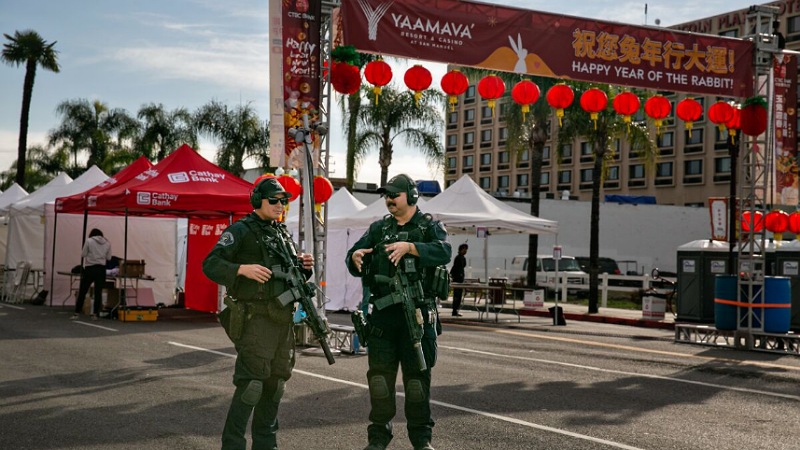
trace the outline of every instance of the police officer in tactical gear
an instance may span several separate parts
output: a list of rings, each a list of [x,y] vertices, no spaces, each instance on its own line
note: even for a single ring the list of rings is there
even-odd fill
[[[346,262],[349,271],[353,276],[361,277],[370,290],[370,313],[367,318],[369,367],[367,375],[371,402],[368,431],[369,444],[365,450],[381,450],[387,447],[393,436],[391,422],[396,413],[395,384],[399,365],[402,369],[405,396],[405,413],[409,438],[415,450],[433,450],[431,443],[434,422],[431,417],[430,402],[431,371],[436,361],[436,337],[441,331],[432,285],[434,273],[447,275],[442,266],[450,261],[451,249],[444,226],[419,210],[416,205],[419,195],[414,181],[406,175],[402,174],[394,177],[378,191],[385,199],[389,215],[371,224],[368,230],[347,253]],[[422,328],[421,345],[426,368],[421,370],[401,303],[397,303],[389,285],[376,281],[395,276],[396,271],[402,271],[404,280],[409,283],[405,298],[413,300]]]
[[[222,436],[222,450],[246,450],[245,428],[252,413],[252,450],[277,450],[278,410],[285,383],[291,376],[295,362],[293,324],[293,302],[285,306],[275,298],[288,288],[282,279],[272,278],[272,267],[301,263],[305,276],[310,277],[314,258],[309,254],[299,254],[285,226],[278,221],[290,196],[274,178],[266,178],[258,183],[251,195],[252,213],[228,227],[203,262],[203,271],[210,279],[227,287],[226,308],[220,315],[220,320],[234,343],[237,353],[233,382],[236,387],[228,413]]]

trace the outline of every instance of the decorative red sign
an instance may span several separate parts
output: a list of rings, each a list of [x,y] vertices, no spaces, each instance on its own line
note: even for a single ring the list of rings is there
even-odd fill
[[[432,3],[426,0],[341,0],[343,42],[356,47],[361,51],[511,72],[654,89],[714,95],[745,97],[752,95],[752,72],[753,43],[747,40],[598,21],[489,4],[455,0],[440,0]]]

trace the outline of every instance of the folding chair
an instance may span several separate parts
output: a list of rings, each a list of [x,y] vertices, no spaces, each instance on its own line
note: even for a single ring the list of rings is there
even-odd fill
[[[24,295],[28,282],[28,278],[30,274],[31,263],[26,261],[19,261],[16,266],[13,281],[12,289],[8,299],[8,303],[22,303],[24,300]]]

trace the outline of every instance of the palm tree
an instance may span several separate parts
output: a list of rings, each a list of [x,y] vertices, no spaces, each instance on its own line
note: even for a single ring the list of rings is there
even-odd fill
[[[591,120],[588,113],[579,107],[575,101],[566,114],[563,124],[558,133],[557,152],[566,144],[572,142],[577,137],[586,138],[591,146],[594,159],[592,171],[592,192],[590,222],[589,304],[588,313],[598,313],[599,235],[599,207],[601,190],[608,162],[614,158],[615,150],[611,147],[614,140],[624,138],[629,142],[632,150],[644,159],[646,167],[653,168],[658,151],[645,122],[626,123],[622,117],[607,108],[599,114],[595,123]],[[590,86],[583,83],[577,83],[573,86],[575,90],[575,98],[579,99]],[[614,87],[606,85],[595,86],[603,91],[611,98],[617,93]]]
[[[392,87],[384,87],[376,103],[375,93],[371,91],[367,93],[368,103],[360,106],[358,118],[358,131],[355,137],[353,154],[354,167],[358,167],[368,152],[375,147],[379,153],[378,158],[381,169],[381,186],[387,182],[389,166],[391,165],[394,149],[395,139],[402,136],[406,144],[421,150],[430,165],[437,169],[441,168],[444,151],[441,141],[441,131],[445,123],[441,115],[444,107],[444,97],[442,93],[432,90],[426,90],[417,104],[411,92],[401,92]]]
[[[160,161],[183,144],[187,144],[193,148],[197,148],[197,132],[193,125],[193,117],[186,108],[180,108],[170,111],[165,110],[163,104],[150,103],[141,107],[137,116],[141,123],[141,135],[137,144],[137,149],[145,156],[154,161]]]
[[[506,146],[509,152],[515,156],[517,161],[521,160],[522,155],[527,152],[530,162],[529,182],[531,199],[530,212],[531,216],[540,217],[540,184],[542,169],[544,147],[550,136],[550,121],[552,117],[552,110],[543,98],[545,93],[558,81],[552,78],[534,77],[506,72],[497,72],[481,69],[464,67],[459,69],[466,75],[472,84],[476,83],[483,77],[490,74],[494,74],[500,77],[506,83],[506,91],[510,92],[514,85],[522,80],[531,80],[540,88],[540,98],[532,105],[528,114],[523,114],[520,107],[512,107],[504,108],[505,114],[500,118],[505,121],[508,134],[506,141]],[[529,261],[535,261],[538,254],[538,234],[529,235],[528,248]],[[528,264],[528,270],[526,278],[526,286],[533,287],[536,283],[536,264]],[[511,96],[507,95],[502,98],[501,103],[512,103]]]
[[[38,145],[34,145],[27,149],[28,155],[25,174],[26,184],[23,188],[30,192],[32,192],[51,181],[60,172],[64,172],[74,178],[81,174],[82,170],[77,173],[69,169],[69,154],[61,149],[51,153],[44,146]],[[16,160],[11,168],[0,175],[2,189],[6,189],[15,182],[16,170],[12,169],[16,166]]]
[[[58,114],[62,116],[62,122],[58,127],[50,132],[49,139],[50,145],[57,146],[70,154],[73,160],[72,167],[77,170],[81,167],[78,162],[78,157],[85,152],[88,156],[86,167],[96,164],[103,169],[113,169],[116,164],[111,163],[119,158],[118,152],[126,155],[125,160],[132,160],[133,155],[128,144],[132,142],[138,133],[139,127],[138,122],[134,119],[123,109],[109,109],[107,105],[97,100],[93,102],[83,99],[64,101],[57,106],[56,110]]]
[[[196,129],[205,134],[218,140],[217,163],[220,167],[238,176],[244,173],[243,163],[245,158],[254,157],[263,163],[269,161],[269,134],[267,128],[259,118],[250,104],[242,105],[230,110],[226,105],[213,101],[201,107],[194,115],[194,121]]]
[[[23,87],[22,105],[20,119],[20,129],[18,141],[18,151],[16,181],[20,186],[25,186],[27,136],[29,124],[29,116],[33,89],[37,67],[41,65],[43,69],[58,73],[60,69],[57,59],[57,52],[54,48],[56,42],[48,43],[36,32],[32,30],[26,30],[22,32],[16,31],[13,36],[4,33],[5,38],[9,41],[3,45],[2,60],[10,65],[18,66],[25,64],[26,70]]]

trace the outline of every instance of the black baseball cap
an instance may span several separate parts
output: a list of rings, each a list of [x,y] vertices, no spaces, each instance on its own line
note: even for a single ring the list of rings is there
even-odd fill
[[[277,180],[276,178],[265,178],[264,180],[260,181],[256,187],[256,191],[260,193],[263,199],[279,196],[285,197],[289,197],[289,194]]]
[[[387,184],[377,189],[377,193],[382,194],[386,192],[393,193],[409,192],[411,189],[416,187],[416,183],[408,176],[404,174],[399,174],[390,179]]]

